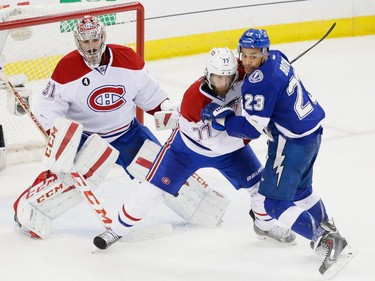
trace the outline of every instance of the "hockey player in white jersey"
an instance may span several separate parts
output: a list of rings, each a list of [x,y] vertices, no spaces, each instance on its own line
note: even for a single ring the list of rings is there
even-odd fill
[[[169,101],[166,93],[146,70],[144,61],[130,48],[113,44],[106,44],[106,34],[105,27],[98,18],[87,16],[79,20],[74,31],[74,37],[77,49],[64,56],[57,64],[45,89],[39,97],[35,113],[36,118],[51,136],[45,152],[45,162],[49,170],[42,172],[31,186],[21,194],[14,204],[15,219],[21,230],[35,237],[47,238],[51,232],[51,222],[81,201],[82,197],[66,175],[73,167],[79,171],[94,189],[100,184],[114,162],[123,167],[131,178],[135,176],[126,169],[140,150],[146,140],[160,146],[159,142],[149,129],[138,122],[136,118],[136,106],[150,114],[160,111],[172,111],[177,108]],[[188,221],[200,222],[192,212],[199,206],[199,200],[205,197],[205,192],[211,188],[197,187],[202,194],[197,200],[186,200],[178,206],[174,203],[173,208],[179,214],[183,213]],[[226,198],[215,211],[215,215],[211,216],[210,225],[214,226],[218,223],[228,203]],[[199,185],[197,179],[203,180],[196,175],[187,180],[190,186]],[[193,211],[189,214],[178,209],[182,206],[187,205]],[[167,205],[173,201],[184,200],[181,196],[175,200],[166,200]],[[139,180],[143,180],[142,175],[137,174]],[[65,150],[63,154],[56,148]],[[212,197],[222,198],[219,194]]]
[[[204,76],[191,85],[185,93],[180,108],[179,125],[173,132],[158,154],[137,196],[131,201],[126,201],[118,213],[118,219],[113,221],[112,228],[94,238],[94,245],[100,249],[105,249],[125,235],[161,200],[162,194],[167,193],[174,195],[178,194],[181,186],[192,173],[201,168],[211,167],[220,171],[236,189],[246,188],[250,194],[252,207],[256,216],[254,228],[259,236],[263,239],[270,239],[287,244],[294,241],[295,237],[293,232],[275,224],[275,221],[265,211],[262,203],[264,199],[257,191],[263,168],[249,145],[249,141],[229,136],[222,127],[212,123],[205,123],[201,116],[202,109],[211,102],[216,102],[241,115],[240,96],[241,83],[237,83],[238,75],[238,66],[236,58],[228,48],[213,48],[208,55]]]

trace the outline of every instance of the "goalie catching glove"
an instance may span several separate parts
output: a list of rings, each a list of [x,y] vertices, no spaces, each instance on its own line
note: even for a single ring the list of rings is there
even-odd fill
[[[174,129],[178,124],[179,114],[178,110],[178,106],[172,103],[167,99],[160,105],[162,111],[158,111],[154,113],[154,118],[155,126],[157,130],[161,130]]]

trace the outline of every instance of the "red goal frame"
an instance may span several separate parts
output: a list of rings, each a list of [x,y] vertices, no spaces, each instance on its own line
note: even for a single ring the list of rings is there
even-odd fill
[[[51,15],[40,16],[8,21],[4,22],[0,22],[0,31],[5,30],[23,27],[27,27],[46,24],[56,22],[75,19],[80,18],[88,14],[94,16],[103,15],[103,7],[94,7],[92,8],[88,8],[83,12],[78,11],[76,12],[64,12],[58,13]],[[121,3],[109,5],[105,7],[105,13],[112,13],[130,11],[136,11],[136,18],[137,16],[136,25],[136,53],[144,60],[144,24],[145,18],[144,11],[144,7],[141,3],[137,2],[129,2],[127,3]],[[143,111],[139,108],[137,108],[136,116],[139,122],[143,124],[144,122],[144,118]]]

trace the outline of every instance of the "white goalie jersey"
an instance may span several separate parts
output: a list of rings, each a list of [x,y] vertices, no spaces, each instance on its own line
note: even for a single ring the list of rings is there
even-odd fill
[[[63,117],[74,120],[83,125],[85,132],[98,134],[110,142],[126,131],[134,118],[137,106],[146,111],[152,110],[159,106],[167,97],[166,93],[146,70],[144,61],[130,48],[118,45],[108,44],[104,57],[108,60],[107,64],[93,69],[86,65],[80,54],[76,50],[63,57],[57,65],[47,86],[39,98],[35,114],[45,129],[49,129],[55,117]]]

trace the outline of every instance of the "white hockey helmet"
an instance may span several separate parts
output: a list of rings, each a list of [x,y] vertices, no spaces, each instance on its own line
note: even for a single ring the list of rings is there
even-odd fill
[[[238,66],[237,60],[234,55],[232,51],[226,47],[224,48],[212,48],[206,60],[205,76],[209,86],[212,89],[213,84],[211,78],[211,74],[214,74],[222,76],[234,76],[230,86],[231,87],[237,82],[238,74],[237,70]]]
[[[74,29],[74,36],[75,42],[79,52],[82,56],[88,65],[93,68],[99,66],[101,59],[106,47],[106,36],[105,27],[103,23],[97,18],[92,16],[85,16],[78,21]]]

